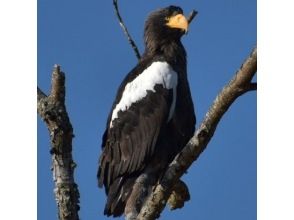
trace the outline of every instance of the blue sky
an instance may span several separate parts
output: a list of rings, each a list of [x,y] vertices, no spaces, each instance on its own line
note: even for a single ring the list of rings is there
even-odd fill
[[[113,10],[112,1],[76,1],[38,0],[38,86],[48,93],[50,86],[52,68],[55,63],[60,64],[66,75],[66,105],[74,130],[73,153],[74,159],[78,166],[75,172],[75,180],[79,186],[81,206],[80,217],[87,220],[108,219],[102,215],[106,197],[103,190],[97,187],[96,175],[98,159],[101,149],[101,137],[105,127],[106,119],[117,89],[122,79],[137,62],[133,52],[119,26]],[[188,55],[188,71],[191,90],[196,110],[198,126],[218,92],[231,78],[256,44],[256,0],[170,1],[119,1],[122,16],[141,53],[143,52],[143,27],[146,16],[154,9],[172,4],[181,6],[187,15],[195,8],[199,13],[190,26],[189,34],[182,39]],[[175,220],[180,219],[189,219],[221,220],[236,219],[240,220],[256,219],[256,92],[251,92],[239,98],[225,115],[221,121],[213,138],[204,152],[183,177],[190,190],[191,199],[182,209],[170,212],[167,208],[162,214],[161,219]],[[56,205],[54,200],[52,175],[50,170],[51,162],[49,151],[50,147],[48,131],[43,122],[38,117],[38,219],[47,220],[57,219]]]

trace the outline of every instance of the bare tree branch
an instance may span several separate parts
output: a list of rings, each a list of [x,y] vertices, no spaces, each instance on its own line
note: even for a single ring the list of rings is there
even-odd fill
[[[65,102],[65,78],[64,73],[60,71],[60,67],[56,64],[53,69],[51,92],[49,96],[46,96],[44,92],[39,88],[37,88],[37,109],[39,114],[47,126],[49,131],[51,142],[52,168],[55,185],[54,191],[58,208],[58,215],[60,220],[78,220],[79,218],[78,214],[79,208],[79,193],[77,184],[74,181],[74,169],[76,166],[72,158],[72,147],[73,129],[66,111]]]
[[[151,194],[147,199],[138,216],[137,219],[142,220],[152,220],[158,218],[166,203],[170,195],[173,186],[190,166],[199,156],[204,150],[212,137],[221,118],[237,98],[243,94],[256,88],[256,83],[250,83],[257,70],[257,50],[255,47],[250,55],[243,64],[234,77],[223,89],[217,97],[207,113],[202,123],[193,136],[184,148],[175,158],[166,171],[161,182],[155,188]]]
[[[141,57],[141,56],[139,51],[135,43],[129,33],[126,26],[125,25],[123,21],[119,11],[118,6],[117,0],[113,0],[113,3],[115,10],[116,15],[119,21],[119,23],[121,27],[122,28],[124,33],[126,36],[128,41],[135,53],[135,57],[136,56],[139,61]]]

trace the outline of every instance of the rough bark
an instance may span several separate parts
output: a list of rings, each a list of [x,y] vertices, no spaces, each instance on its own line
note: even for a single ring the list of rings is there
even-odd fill
[[[257,70],[257,50],[255,47],[250,55],[242,65],[233,78],[223,89],[217,96],[200,126],[196,131],[194,135],[183,149],[175,158],[166,171],[162,180],[155,188],[151,194],[147,199],[138,216],[137,219],[142,220],[152,220],[158,218],[161,212],[165,206],[174,185],[190,166],[199,156],[205,149],[213,135],[219,122],[224,114],[237,98],[248,91],[257,90],[257,83],[250,83]]]
[[[79,218],[78,214],[79,208],[79,193],[77,184],[74,181],[74,169],[76,166],[72,158],[72,147],[73,129],[68,116],[65,105],[65,78],[64,73],[60,71],[60,67],[55,64],[52,76],[51,94],[48,97],[41,89],[37,88],[37,110],[40,116],[46,124],[49,131],[51,144],[52,165],[53,177],[55,185],[54,191],[58,209],[58,215],[60,220],[78,220]]]

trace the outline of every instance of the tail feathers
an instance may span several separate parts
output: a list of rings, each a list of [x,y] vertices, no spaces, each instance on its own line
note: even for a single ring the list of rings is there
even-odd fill
[[[115,217],[121,216],[124,212],[127,200],[132,191],[132,188],[136,179],[137,178],[133,177],[125,179],[122,177],[120,177],[113,182],[109,188],[108,197],[106,205],[104,211],[104,215],[110,216],[112,215]]]

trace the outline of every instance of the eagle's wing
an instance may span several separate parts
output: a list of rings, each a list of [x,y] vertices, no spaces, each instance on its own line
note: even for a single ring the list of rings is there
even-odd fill
[[[166,62],[164,64],[166,68],[160,67],[152,69],[152,65],[148,68],[153,70],[146,73],[144,79],[144,72],[140,75],[142,79],[138,77],[131,83],[127,84],[119,102],[113,108],[111,115],[111,119],[105,132],[103,140],[103,151],[100,160],[100,164],[98,173],[99,183],[100,187],[104,184],[107,192],[114,180],[123,175],[129,175],[137,171],[144,169],[144,165],[153,155],[158,136],[163,126],[165,126],[173,114],[176,98],[177,75]],[[154,75],[156,79],[152,78],[152,74]]]

